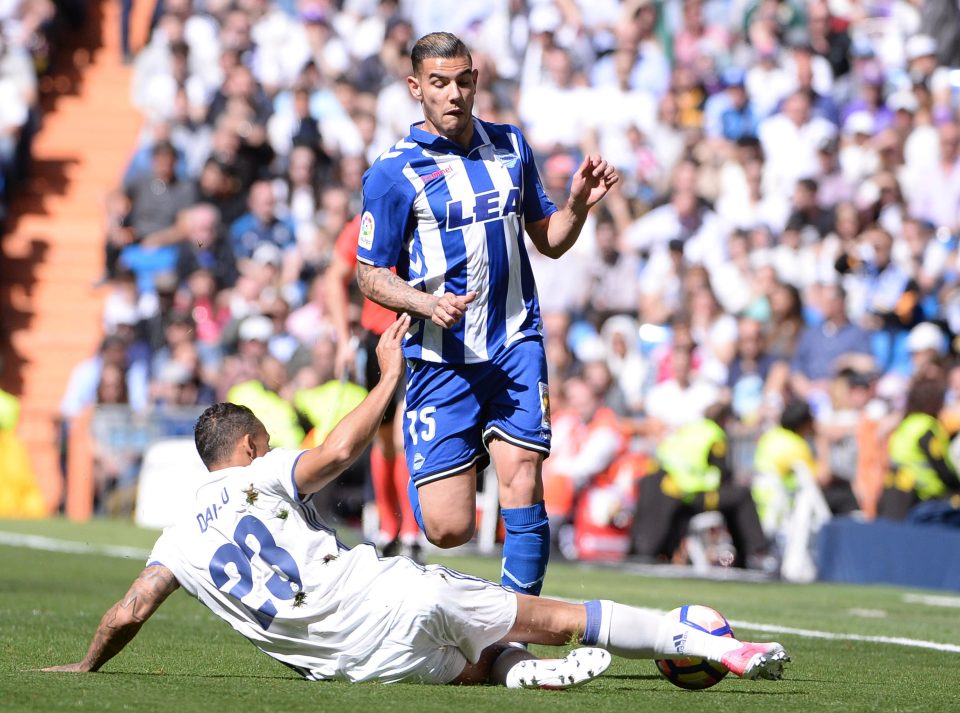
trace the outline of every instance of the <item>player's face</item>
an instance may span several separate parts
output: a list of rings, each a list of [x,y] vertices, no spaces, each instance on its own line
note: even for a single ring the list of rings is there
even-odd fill
[[[422,103],[425,120],[425,129],[467,146],[472,135],[472,115],[478,74],[468,57],[430,58],[424,61],[418,74],[407,78],[412,96]]]

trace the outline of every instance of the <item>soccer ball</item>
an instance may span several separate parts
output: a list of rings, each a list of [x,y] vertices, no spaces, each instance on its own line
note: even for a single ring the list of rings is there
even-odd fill
[[[676,659],[657,659],[655,663],[661,674],[674,685],[689,690],[701,690],[714,686],[726,676],[728,669],[719,663],[712,663],[698,656]],[[705,633],[733,638],[734,634],[730,625],[723,615],[710,607],[699,605],[685,605],[671,611],[666,615]]]

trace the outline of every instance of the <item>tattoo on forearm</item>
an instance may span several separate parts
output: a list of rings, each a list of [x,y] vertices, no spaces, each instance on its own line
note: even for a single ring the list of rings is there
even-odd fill
[[[93,638],[84,661],[91,671],[97,670],[125,647],[135,636],[143,624],[169,595],[178,588],[179,584],[171,572],[163,567],[153,566],[145,569],[132,585],[124,597],[105,613]]]
[[[358,267],[358,283],[364,295],[373,301],[389,309],[400,312],[406,311],[421,317],[429,318],[432,313],[434,302],[434,297],[412,287],[396,274],[385,268],[371,266],[360,263]]]

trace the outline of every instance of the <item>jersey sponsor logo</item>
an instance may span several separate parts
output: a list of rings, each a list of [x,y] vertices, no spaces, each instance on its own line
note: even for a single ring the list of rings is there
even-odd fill
[[[478,224],[502,219],[509,215],[519,213],[520,205],[520,189],[515,187],[509,190],[504,197],[497,189],[476,194],[472,201],[450,200],[446,206],[447,210],[446,225],[446,230],[457,230],[473,224]]]
[[[441,169],[438,169],[423,177],[423,182],[426,183],[430,182],[445,175],[453,173],[453,166],[447,166]]]
[[[506,168],[513,168],[519,160],[519,157],[509,149],[494,149],[494,158],[500,165]]]
[[[363,248],[368,250],[372,248],[375,226],[375,221],[373,215],[368,211],[363,213],[361,220],[359,235],[358,245]]]

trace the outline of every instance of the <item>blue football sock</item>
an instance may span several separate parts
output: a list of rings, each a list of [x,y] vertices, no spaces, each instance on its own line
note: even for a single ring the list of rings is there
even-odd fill
[[[503,550],[503,558],[501,580],[502,585],[516,592],[538,596],[541,590],[550,552],[549,526],[545,504],[541,502],[530,506],[501,510],[506,532]]]
[[[408,496],[412,511],[416,521],[421,531],[425,533],[425,527],[423,521],[417,488],[413,480],[409,478],[408,483]]]
[[[592,600],[584,603],[586,611],[586,626],[581,638],[581,643],[587,646],[595,646],[599,643],[602,631],[602,625],[603,617],[602,604],[600,600]]]

